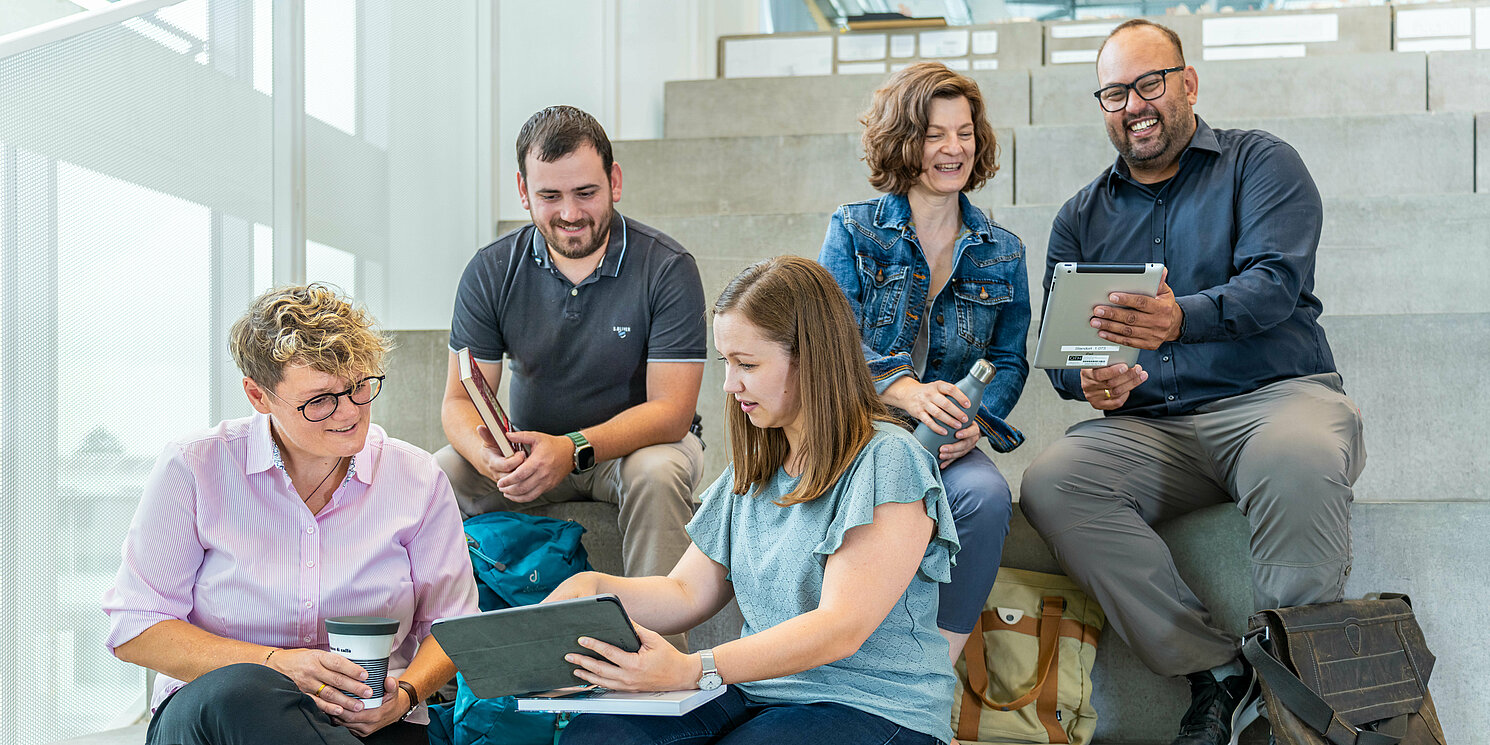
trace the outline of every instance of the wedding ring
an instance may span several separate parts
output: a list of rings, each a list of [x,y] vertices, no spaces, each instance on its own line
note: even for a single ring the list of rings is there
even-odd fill
[[[1110,389],[1104,388],[1104,394],[1106,398],[1110,400],[1112,398],[1111,394]]]
[[[314,695],[315,697],[319,697],[320,693],[329,685],[324,682],[317,690]]]

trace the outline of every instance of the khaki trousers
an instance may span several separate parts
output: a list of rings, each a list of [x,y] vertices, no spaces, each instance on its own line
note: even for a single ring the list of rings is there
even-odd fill
[[[1231,501],[1249,520],[1254,606],[1260,609],[1340,600],[1351,560],[1350,513],[1352,486],[1366,462],[1360,412],[1345,394],[1338,374],[1326,373],[1281,381],[1252,392],[1209,404],[1188,415],[1156,418],[1113,416],[1077,423],[1025,471],[1019,506],[1071,578],[1100,603],[1114,629],[1149,668],[1161,675],[1182,675],[1220,665],[1238,656],[1238,638],[1214,626],[1208,611],[1181,579],[1170,551],[1151,526],[1210,505]]]
[[[624,457],[599,462],[587,473],[569,474],[555,487],[530,503],[514,503],[499,492],[495,483],[478,471],[449,445],[436,452],[436,458],[449,479],[464,517],[495,511],[528,511],[549,504],[585,498],[618,505],[623,565],[626,576],[666,576],[692,543],[685,530],[693,511],[692,493],[703,475],[703,443],[692,432],[678,442],[643,447]]]

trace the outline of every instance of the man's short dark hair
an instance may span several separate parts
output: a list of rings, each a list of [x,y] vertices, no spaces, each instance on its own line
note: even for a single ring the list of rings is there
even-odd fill
[[[1147,27],[1153,28],[1161,32],[1172,44],[1179,57],[1179,65],[1185,65],[1182,43],[1179,36],[1171,29],[1163,25],[1141,18],[1133,18],[1115,27],[1104,40],[1098,50],[1098,60],[1106,45],[1112,38],[1121,32],[1134,28]]]
[[[571,106],[559,105],[548,107],[532,115],[520,129],[516,144],[519,172],[526,179],[526,156],[531,150],[541,162],[554,162],[574,152],[582,145],[587,143],[593,146],[601,158],[604,171],[609,175],[613,162],[612,146],[602,126],[590,114]]]

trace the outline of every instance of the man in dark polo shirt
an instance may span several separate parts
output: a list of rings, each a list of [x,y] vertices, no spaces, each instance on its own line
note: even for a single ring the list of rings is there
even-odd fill
[[[621,198],[622,175],[605,132],[589,114],[568,106],[552,106],[533,115],[518,133],[518,191],[533,223],[505,235],[475,254],[458,287],[450,338],[451,357],[442,411],[442,425],[451,445],[436,453],[465,516],[575,499],[591,499],[618,504],[624,568],[629,576],[666,575],[691,543],[683,527],[691,517],[691,495],[702,474],[702,443],[695,411],[703,371],[706,339],[703,292],[694,258],[667,235],[620,215],[612,205]],[[501,360],[506,355],[511,373],[510,415],[516,431],[509,439],[531,449],[505,459],[477,433],[481,421],[459,378],[456,351],[468,347],[494,391],[502,379]]]
[[[1322,200],[1295,149],[1266,132],[1213,129],[1193,113],[1199,82],[1173,31],[1136,19],[1115,28],[1098,54],[1096,96],[1119,159],[1063,206],[1054,223],[1047,256],[1046,291],[1056,262],[1164,263],[1169,271],[1156,298],[1117,294],[1093,310],[1093,325],[1105,339],[1144,350],[1135,366],[1049,372],[1061,397],[1084,402],[1107,416],[1075,425],[1025,471],[1020,507],[1071,577],[1099,601],[1116,631],[1154,673],[1188,676],[1193,698],[1174,745],[1216,745],[1229,741],[1237,712],[1255,695],[1252,674],[1239,657],[1238,639],[1213,623],[1209,613],[1181,578],[1168,549],[1149,526],[1209,505],[1231,502],[1250,520],[1254,604],[1258,609],[1340,600],[1351,559],[1349,516],[1354,482],[1365,462],[1359,411],[1344,391],[1318,317],[1323,306],[1313,293],[1316,251],[1322,223]]]

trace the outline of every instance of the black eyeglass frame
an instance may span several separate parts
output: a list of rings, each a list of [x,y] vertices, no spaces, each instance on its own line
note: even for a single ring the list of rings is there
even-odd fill
[[[1103,87],[1092,93],[1103,110],[1109,113],[1120,111],[1127,105],[1129,95],[1136,94],[1143,101],[1153,101],[1167,93],[1167,74],[1182,71],[1187,67],[1182,65],[1144,73],[1129,83],[1116,83]],[[1138,90],[1138,85],[1147,78],[1158,74],[1161,84],[1157,93],[1151,97],[1146,96]],[[1107,103],[1102,96],[1103,92],[1115,89],[1126,89],[1122,103],[1115,109],[1107,109]]]
[[[338,393],[326,393],[315,396],[295,408],[308,422],[321,422],[333,416],[339,405],[340,398],[344,396],[352,403],[359,406],[370,404],[381,392],[382,383],[386,380],[387,375],[378,375],[374,376],[368,376],[358,381],[345,391]],[[313,403],[329,396],[334,402],[331,410],[326,416],[313,420],[305,410]],[[378,389],[365,401],[358,401],[352,398],[353,393],[360,387],[371,380],[378,380]],[[265,388],[265,390],[286,403],[293,403]]]

